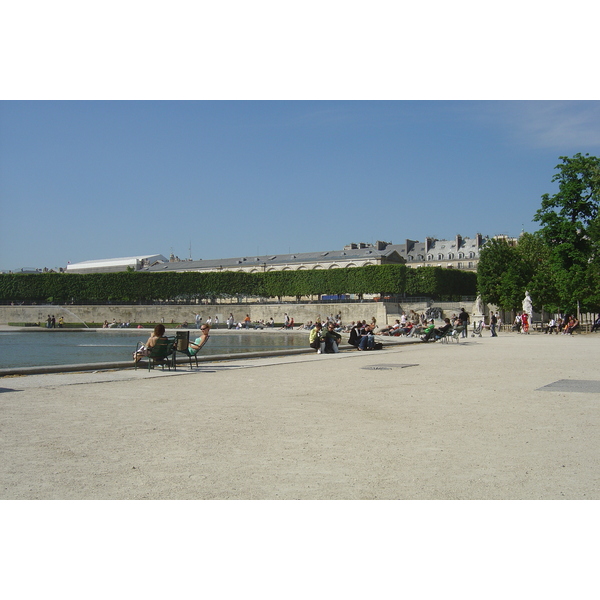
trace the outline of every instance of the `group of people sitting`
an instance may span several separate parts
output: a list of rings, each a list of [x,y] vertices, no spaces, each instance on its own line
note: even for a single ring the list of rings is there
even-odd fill
[[[351,327],[348,343],[361,351],[373,350],[375,346],[374,333],[375,325],[373,321],[368,325],[365,321],[361,322],[359,321]]]
[[[410,320],[406,321],[403,324],[400,319],[396,319],[395,324],[387,326],[378,329],[377,334],[388,336],[403,336],[412,337],[421,333],[423,329],[423,325],[420,322],[414,323]]]
[[[396,319],[395,324],[377,329],[374,333],[385,336],[395,336],[418,337],[423,341],[429,341],[439,339],[445,335],[452,329],[457,329],[462,330],[463,326],[462,321],[454,314],[453,319],[445,318],[442,326],[436,328],[434,319],[427,319],[411,310],[411,315],[407,317],[406,313],[402,313],[401,319]]]
[[[315,324],[307,323],[304,328],[310,329],[309,345],[319,353],[338,353],[342,332],[349,332],[348,344],[360,351],[365,351],[382,348],[382,344],[375,341],[377,335],[388,336],[396,336],[419,337],[424,342],[439,340],[454,329],[461,331],[463,327],[462,323],[457,317],[453,323],[449,318],[445,318],[443,325],[436,327],[434,319],[422,321],[418,315],[410,319],[403,313],[402,318],[396,320],[394,324],[378,328],[375,317],[368,324],[366,320],[354,322],[345,327],[334,321],[328,321],[324,326],[318,319]]]
[[[141,346],[133,353],[133,358],[136,363],[143,358],[149,356],[160,339],[168,339],[165,335],[165,326],[161,323],[156,325],[151,335],[145,344]],[[170,350],[169,354],[176,350],[189,356],[193,356],[199,352],[201,348],[205,345],[209,338],[210,327],[207,323],[200,326],[201,335],[193,341],[189,341],[187,349],[183,348],[176,348],[174,344]]]
[[[350,326],[343,327],[342,323],[341,316],[342,315],[338,314],[334,317],[333,315],[329,316],[322,320],[319,315],[314,323],[312,320],[310,320],[303,324],[297,326],[296,329],[299,330],[312,330],[317,324],[321,324],[322,328],[327,328],[329,324],[333,324],[335,329],[338,333],[350,331]]]
[[[567,335],[572,335],[575,330],[579,328],[579,320],[573,315],[569,315],[564,318],[559,317],[558,319],[551,318],[544,330],[544,333],[549,334],[555,333],[557,334],[561,333]],[[595,329],[597,323],[600,328],[600,316],[593,325],[592,330],[593,332]]]
[[[339,353],[339,345],[341,341],[341,336],[335,329],[335,323],[328,323],[325,329],[319,320],[313,327],[310,331],[309,338],[309,346],[317,351],[317,354],[335,353]]]
[[[444,325],[436,328],[432,318],[423,331],[423,335],[421,337],[421,341],[425,342],[432,341],[436,341],[442,338],[446,335],[453,329],[462,330],[462,323],[458,320],[453,325],[449,318],[444,318]]]

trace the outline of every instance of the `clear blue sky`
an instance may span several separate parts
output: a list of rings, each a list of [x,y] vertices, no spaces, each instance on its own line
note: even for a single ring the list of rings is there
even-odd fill
[[[536,230],[532,219],[543,193],[556,191],[551,179],[560,155],[600,154],[600,102],[508,101],[4,101],[0,103],[0,196],[3,210],[0,228],[0,269],[65,266],[69,262],[152,253],[174,254],[195,259],[340,249],[349,242],[422,240],[426,236],[440,237],[509,234]]]

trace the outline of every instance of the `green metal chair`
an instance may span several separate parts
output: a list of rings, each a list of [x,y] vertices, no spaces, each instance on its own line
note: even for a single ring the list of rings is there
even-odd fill
[[[170,357],[173,352],[173,338],[161,337],[157,341],[154,347],[150,351],[146,358],[148,362],[148,370],[153,369],[155,365],[160,365],[163,371],[165,364],[171,371],[171,362]],[[138,362],[137,360],[135,363],[135,368],[137,371]],[[138,349],[139,349],[141,342],[138,342]]]
[[[176,333],[176,337],[175,342],[173,348],[173,365],[176,370],[176,356],[178,352],[187,356],[189,360],[190,369],[193,369],[192,359],[195,359],[196,367],[198,366],[198,362],[196,354],[190,354],[189,349],[189,331],[182,331]]]

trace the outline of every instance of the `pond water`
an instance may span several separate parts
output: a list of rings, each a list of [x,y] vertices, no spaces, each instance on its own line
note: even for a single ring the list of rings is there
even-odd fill
[[[146,341],[151,333],[147,331],[66,331],[54,330],[50,331],[0,332],[0,368],[110,362],[130,360],[138,341]],[[306,347],[308,343],[307,336],[295,334],[256,332],[249,332],[213,334],[201,351],[201,355],[210,355],[272,350],[281,350]],[[198,331],[190,329],[190,339],[196,339]]]

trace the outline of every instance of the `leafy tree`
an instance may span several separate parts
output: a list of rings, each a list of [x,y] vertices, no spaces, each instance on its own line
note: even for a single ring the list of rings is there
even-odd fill
[[[584,309],[595,308],[598,291],[593,286],[596,279],[594,272],[600,239],[599,209],[600,205],[600,159],[587,154],[583,155],[579,153],[572,157],[560,157],[562,163],[556,166],[557,172],[551,180],[558,183],[559,189],[555,195],[543,194],[541,208],[535,213],[534,220],[541,223],[541,235],[550,249],[549,258],[557,290],[557,304],[566,312],[575,312],[578,304]]]
[[[478,290],[484,302],[496,305],[505,310],[511,310],[517,305],[512,298],[519,293],[515,289],[519,287],[520,278],[517,273],[519,260],[516,249],[510,245],[505,239],[492,239],[481,249],[477,272],[477,280]]]
[[[495,304],[505,310],[520,309],[526,291],[530,292],[537,309],[545,308],[552,311],[557,310],[557,293],[556,282],[549,258],[550,251],[541,234],[537,233],[522,233],[516,246],[511,246],[505,239],[493,239],[486,244],[481,252],[477,276],[478,288],[484,302]]]
[[[539,310],[543,308],[552,312],[557,312],[559,308],[558,304],[559,300],[555,274],[552,268],[550,258],[550,249],[540,232],[522,234],[515,249],[519,264],[519,269],[523,278],[523,286],[518,293],[521,301],[525,291],[530,291],[535,307]],[[521,304],[520,300],[516,305],[517,309]]]

